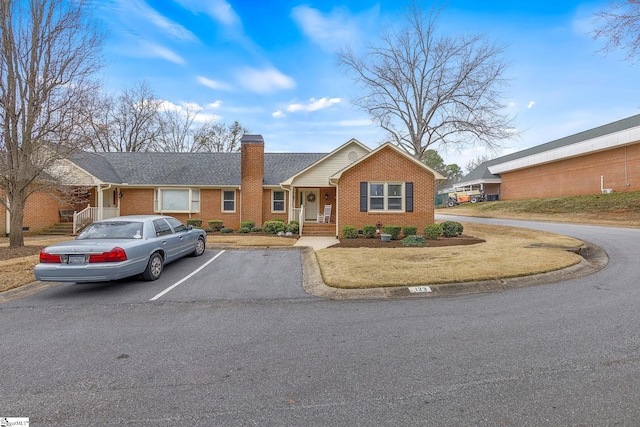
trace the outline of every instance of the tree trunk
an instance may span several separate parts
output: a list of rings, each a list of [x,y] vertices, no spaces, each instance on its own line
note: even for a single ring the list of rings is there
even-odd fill
[[[24,220],[24,211],[26,200],[26,194],[13,194],[9,201],[10,211],[10,228],[9,232],[10,234],[9,239],[10,247],[19,247],[24,246],[23,226]]]

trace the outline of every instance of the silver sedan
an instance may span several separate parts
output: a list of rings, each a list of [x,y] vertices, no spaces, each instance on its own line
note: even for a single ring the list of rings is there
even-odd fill
[[[158,215],[133,215],[113,218],[92,223],[87,227],[73,240],[48,246],[40,252],[40,263],[35,266],[34,272],[37,280],[63,282],[94,282],[115,280],[140,274],[146,280],[155,280],[159,278],[165,265],[187,255],[200,256],[205,252],[206,234],[203,230],[186,226],[174,217]]]

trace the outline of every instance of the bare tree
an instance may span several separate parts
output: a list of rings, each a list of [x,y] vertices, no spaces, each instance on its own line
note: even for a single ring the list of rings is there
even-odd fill
[[[89,125],[85,129],[83,146],[94,151],[119,152],[154,151],[162,149],[162,131],[160,121],[160,114],[162,102],[156,98],[148,82],[142,81],[124,89],[119,95],[99,94],[91,101],[92,105],[87,109],[85,118]]]
[[[640,0],[628,0],[620,2],[610,2],[607,10],[596,12],[594,21],[597,26],[592,32],[594,39],[605,39],[605,44],[601,51],[607,53],[621,48],[627,51],[627,60],[634,60],[640,48]]]
[[[0,8],[0,186],[4,194],[0,200],[10,214],[10,247],[24,246],[23,231],[24,210],[28,196],[34,191],[56,183],[43,173],[61,157],[65,157],[80,141],[80,129],[83,125],[84,116],[79,113],[90,104],[89,100],[99,87],[91,78],[102,65],[99,57],[104,36],[90,15],[88,1],[42,0],[1,0]]]
[[[368,112],[372,119],[388,132],[394,143],[421,158],[426,149],[435,144],[455,148],[478,143],[494,149],[498,147],[501,140],[512,137],[516,134],[510,130],[512,118],[503,114],[502,91],[507,82],[503,76],[507,65],[501,58],[504,48],[487,41],[482,35],[461,35],[454,37],[438,35],[436,26],[441,10],[434,7],[427,14],[414,1],[404,14],[405,26],[397,31],[390,30],[382,32],[378,44],[367,47],[366,52],[359,57],[348,47],[338,52],[338,62],[363,90],[363,95],[353,101],[356,106]]]
[[[162,108],[159,117],[159,121],[161,136],[161,150],[168,152],[188,152],[196,150],[193,141],[193,134],[198,131],[193,129],[195,120],[198,114],[199,110],[193,106],[185,105],[179,108],[167,107]]]
[[[194,133],[194,149],[191,151],[200,152],[236,152],[240,150],[240,142],[241,138],[244,133],[249,133],[250,131],[242,126],[237,120],[232,125],[227,125],[223,123],[209,122],[204,125]]]
[[[491,160],[491,156],[487,155],[483,155],[476,158],[470,160],[466,163],[465,168],[467,170],[467,174],[473,170],[483,163],[489,160]]]

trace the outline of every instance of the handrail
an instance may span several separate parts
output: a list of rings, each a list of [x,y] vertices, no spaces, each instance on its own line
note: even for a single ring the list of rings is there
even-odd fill
[[[299,219],[299,235],[302,236],[304,220],[304,205],[302,204],[301,203],[299,215],[298,221]]]

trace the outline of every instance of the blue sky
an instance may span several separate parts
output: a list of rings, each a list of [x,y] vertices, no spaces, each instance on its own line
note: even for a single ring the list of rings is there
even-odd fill
[[[252,132],[262,134],[268,152],[329,152],[354,137],[372,149],[385,140],[385,132],[371,123],[366,113],[354,108],[349,100],[359,93],[353,83],[336,64],[336,51],[345,44],[360,49],[366,43],[373,43],[380,28],[398,22],[402,2],[392,0],[372,1],[323,1],[141,0],[96,0],[101,5],[99,12],[110,34],[105,47],[105,87],[115,92],[145,79],[158,97],[177,106],[188,104],[198,107],[200,120],[214,118],[229,124],[237,120]],[[484,33],[489,39],[506,46],[505,57],[510,64],[507,76],[511,81],[504,98],[508,113],[515,116],[514,124],[523,134],[517,139],[504,142],[500,155],[530,147],[640,113],[640,92],[636,83],[638,65],[623,61],[624,51],[604,56],[597,52],[602,43],[593,41],[591,34],[593,12],[604,8],[608,1],[504,1],[450,0],[439,22],[443,32],[452,35],[464,33]],[[487,153],[483,148],[470,146],[458,151],[435,147],[447,162],[464,167],[469,160]]]

